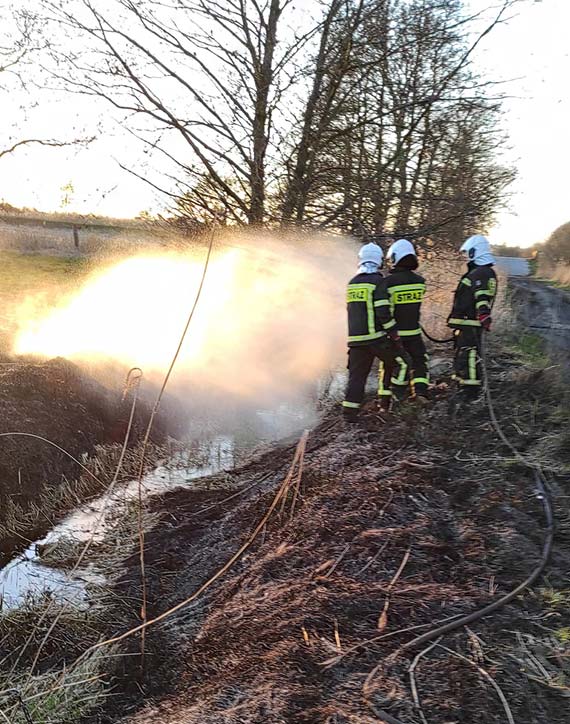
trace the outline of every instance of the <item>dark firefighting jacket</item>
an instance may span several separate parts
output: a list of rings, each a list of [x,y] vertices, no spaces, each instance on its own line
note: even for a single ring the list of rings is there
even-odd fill
[[[380,273],[359,273],[349,282],[347,291],[348,333],[348,346],[361,346],[368,345],[385,337],[388,331],[396,327],[396,323],[393,317],[385,279]]]
[[[448,326],[457,329],[472,327],[482,327],[478,317],[480,313],[490,314],[497,292],[497,278],[492,264],[477,266],[470,262],[467,272],[462,276],[455,293],[452,311],[448,319]]]
[[[426,288],[425,279],[414,271],[401,267],[395,266],[386,279],[386,283],[392,310],[400,337],[421,335],[420,320],[420,311]]]

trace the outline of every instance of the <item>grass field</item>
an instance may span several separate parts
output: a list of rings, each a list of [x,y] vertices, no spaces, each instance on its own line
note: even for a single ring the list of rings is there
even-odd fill
[[[89,259],[37,255],[1,250],[0,255],[0,351],[6,353],[10,351],[12,337],[17,327],[18,320],[27,308],[36,308],[41,305],[51,306],[71,292],[85,279],[92,267],[92,263]]]

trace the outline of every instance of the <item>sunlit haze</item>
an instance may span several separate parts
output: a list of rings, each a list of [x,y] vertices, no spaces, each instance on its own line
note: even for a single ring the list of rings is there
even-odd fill
[[[347,268],[354,268],[354,251],[335,240],[334,256],[326,243],[315,240],[300,254],[292,244],[256,239],[255,256],[248,247],[223,246],[215,249],[198,306],[175,374],[178,382],[190,381],[201,388],[258,401],[283,398],[316,380],[329,369],[343,343],[345,322],[341,302]],[[54,309],[46,309],[41,296],[21,306],[19,327],[14,350],[17,354],[31,354],[47,357],[61,356],[77,362],[116,362],[125,367],[141,366],[147,377],[166,372],[195,298],[203,268],[204,254],[155,253],[122,260],[96,273],[72,296]],[[331,294],[331,288],[338,288],[338,295]]]

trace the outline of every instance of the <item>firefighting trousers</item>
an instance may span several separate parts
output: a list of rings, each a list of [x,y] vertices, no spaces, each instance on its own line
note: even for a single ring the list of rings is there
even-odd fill
[[[400,358],[391,364],[380,362],[379,369],[379,396],[394,396],[402,400],[410,386],[411,394],[426,395],[429,383],[428,357],[422,335],[415,335],[408,337],[402,337],[401,341],[407,354],[407,359]]]
[[[481,358],[481,330],[478,328],[468,328],[457,331],[455,335],[455,355],[454,364],[455,378],[462,389],[472,388],[473,393],[476,394],[482,385]]]
[[[351,410],[355,412],[360,407],[364,397],[366,382],[375,358],[379,359],[381,364],[393,366],[398,356],[395,346],[387,340],[363,346],[348,347],[348,366],[349,376],[343,407],[346,413]]]

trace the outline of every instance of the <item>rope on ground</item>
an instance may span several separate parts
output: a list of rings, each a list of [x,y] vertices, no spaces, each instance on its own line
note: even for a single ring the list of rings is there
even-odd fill
[[[56,448],[77,464],[81,469],[97,482],[102,488],[106,488],[106,495],[111,492],[117,480],[124,458],[132,427],[133,420],[138,397],[138,385],[142,376],[141,368],[132,368],[127,375],[127,386],[136,384],[136,389],[121,453],[112,481],[108,486],[86,466],[65,449],[47,438],[32,433],[18,432],[10,432],[0,433],[0,437],[27,437],[39,440]],[[43,622],[49,613],[54,601],[53,598],[48,604],[24,644],[11,668],[12,675],[23,655],[28,648],[38,628]],[[104,508],[101,516],[94,526],[91,537],[75,566],[66,574],[69,579],[80,565],[97,531],[98,526],[104,516]],[[57,622],[58,618],[50,628],[41,646],[43,648]],[[30,677],[37,662],[39,651],[30,672]],[[135,377],[136,372],[141,373]]]
[[[171,375],[178,358],[201,296],[211,257],[215,235],[215,226],[211,232],[207,253],[195,298],[174,354],[153,407],[143,441],[138,480],[138,520],[139,556],[141,571],[142,598],[141,605],[141,619],[146,625],[147,617],[147,591],[145,571],[145,561],[144,546],[145,540],[142,513],[143,506],[142,493],[142,480],[144,471],[146,452],[155,418]],[[144,667],[145,636],[146,626],[141,629],[141,648],[142,666]]]
[[[535,582],[545,569],[552,550],[554,537],[554,517],[551,503],[539,465],[527,459],[513,446],[504,433],[496,416],[490,388],[486,359],[486,344],[483,336],[482,345],[482,367],[487,405],[492,424],[501,441],[509,448],[520,463],[533,470],[537,491],[537,498],[543,506],[546,522],[545,540],[540,561],[525,581],[509,593],[485,607],[444,626],[434,629],[404,645],[401,650],[408,650],[435,638],[479,619],[507,604]]]
[[[105,484],[100,478],[93,473],[82,463],[68,451],[49,439],[39,435],[31,433],[10,431],[11,432],[6,432],[0,433],[0,437],[26,437],[39,440],[57,449],[78,465],[87,474],[104,488]]]
[[[486,359],[487,355],[485,335],[483,333],[481,345],[481,363],[486,400],[490,419],[499,438],[509,449],[522,464],[534,472],[538,500],[542,502],[546,523],[545,537],[540,560],[527,578],[512,591],[501,597],[497,600],[480,609],[444,625],[436,627],[404,644],[396,653],[401,653],[410,650],[439,638],[449,633],[484,617],[506,605],[531,586],[538,579],[545,569],[552,551],[554,536],[554,518],[552,506],[541,470],[540,465],[526,459],[506,437],[496,416],[490,388]],[[376,673],[380,669],[381,663],[368,675],[363,690],[364,697],[369,707],[379,716],[391,724],[404,724],[386,713],[376,708],[368,697],[367,692]]]
[[[289,471],[277,491],[270,506],[254,530],[245,542],[231,558],[196,591],[189,597],[152,619],[147,620],[125,632],[108,639],[101,641],[87,649],[80,655],[60,678],[57,684],[46,693],[50,694],[62,688],[61,682],[65,676],[75,669],[83,660],[96,651],[104,647],[117,643],[142,631],[170,617],[175,613],[186,607],[197,599],[219,579],[232,568],[235,564],[251,546],[267,523],[283,497],[286,497],[290,490],[300,461],[304,455],[306,449],[309,431],[305,430],[298,443]]]
[[[128,423],[124,437],[120,455],[111,481],[104,494],[106,498],[99,516],[94,524],[89,537],[82,549],[76,562],[66,576],[68,580],[74,575],[83,561],[93,542],[100,525],[104,519],[111,495],[117,483],[129,442],[137,404],[140,383],[144,372],[139,368],[133,368],[128,372],[125,384],[123,399],[130,389],[134,390]],[[39,646],[29,671],[28,681],[30,681],[42,651],[62,616],[66,608],[61,608],[42,640]],[[36,631],[46,618],[54,599],[51,599],[25,644],[11,670],[12,674],[24,654]]]

